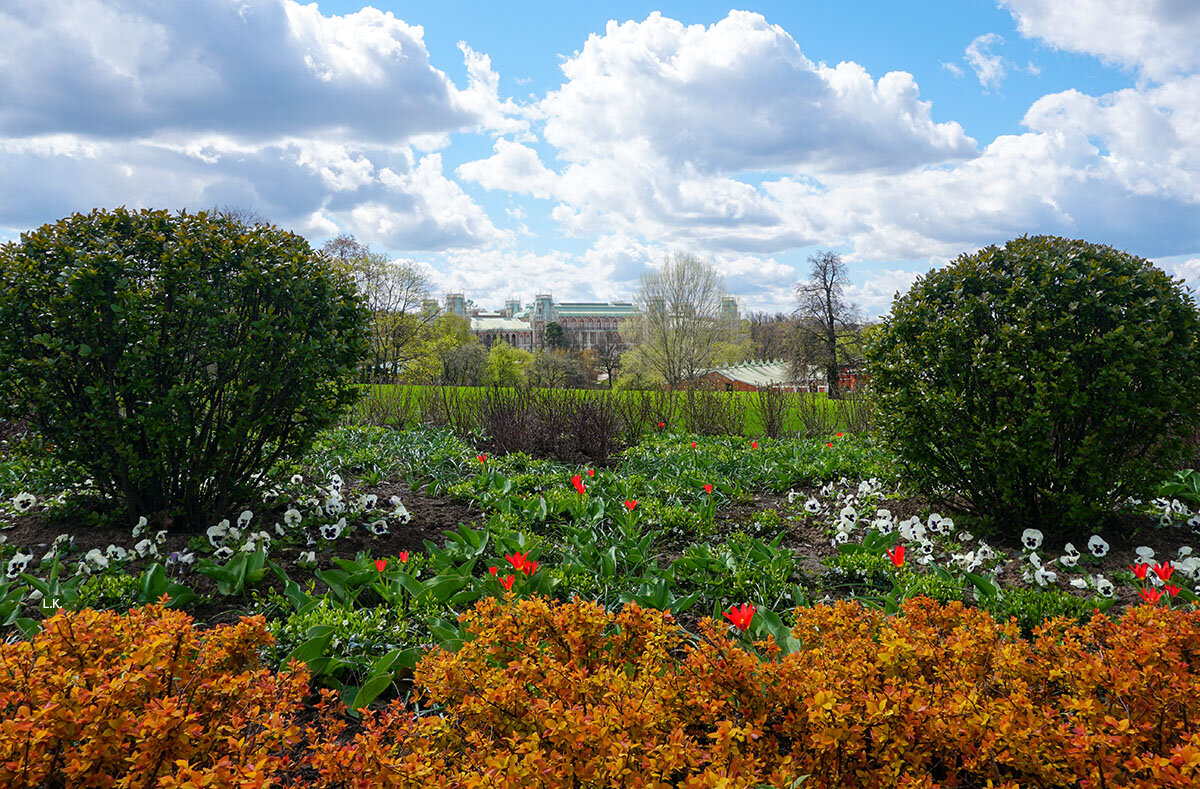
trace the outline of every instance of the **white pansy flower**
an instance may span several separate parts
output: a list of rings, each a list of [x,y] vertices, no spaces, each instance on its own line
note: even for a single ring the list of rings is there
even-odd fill
[[[819,512],[821,508],[820,503],[816,498],[809,498],[805,504],[805,511],[811,514],[814,514]]]
[[[1200,514],[1193,515],[1187,520],[1186,525],[1193,528],[1200,528]]]
[[[1135,548],[1135,552],[1137,556],[1136,563],[1149,563],[1154,557],[1155,553],[1153,549],[1147,546],[1140,546]]]
[[[109,567],[109,561],[105,554],[98,549],[91,549],[84,557],[84,561],[88,564],[103,569]]]
[[[294,508],[289,508],[284,515],[284,522],[289,526],[295,526],[301,523],[303,517],[300,511]]]
[[[12,505],[18,512],[23,513],[28,511],[37,503],[37,499],[34,494],[27,492],[23,492],[16,495],[12,500]]]
[[[325,513],[330,516],[344,512],[346,508],[344,501],[340,493],[334,491],[327,498],[324,505]]]
[[[1093,576],[1093,582],[1096,590],[1102,597],[1110,598],[1115,595],[1115,590],[1111,581],[1100,575]]]
[[[794,490],[789,490],[787,495],[788,503],[792,505],[799,494]]]
[[[13,579],[25,571],[33,557],[32,555],[18,551],[9,561],[6,570],[6,574],[9,579]]]
[[[831,541],[832,546],[836,546],[844,544],[849,541],[849,534],[842,531],[837,531]]]
[[[382,519],[368,523],[368,528],[373,535],[378,536],[383,536],[388,534],[389,532],[388,524],[386,519]]]
[[[1081,577],[1076,577],[1071,579],[1069,583],[1072,587],[1080,589],[1087,588],[1088,583],[1086,579]]]
[[[1178,550],[1177,554],[1180,558],[1184,558],[1191,555],[1193,553],[1193,549],[1189,546],[1181,546]]]
[[[147,556],[154,555],[158,553],[157,547],[152,540],[144,538],[134,545],[134,551],[138,557],[143,558]]]
[[[1040,586],[1045,586],[1050,583],[1054,583],[1057,579],[1057,574],[1053,571],[1047,570],[1043,568],[1038,568],[1034,573],[1034,581]]]
[[[331,488],[336,491],[340,491],[343,485],[343,479],[336,473],[332,473],[329,478]]]
[[[136,540],[143,536],[147,529],[148,525],[148,521],[145,516],[141,516],[133,528],[132,537]]]
[[[219,559],[228,559],[234,555],[233,549],[228,546],[221,546],[214,551],[213,556]]]
[[[1023,531],[1021,539],[1022,543],[1027,550],[1032,551],[1037,550],[1041,545],[1043,541],[1043,533],[1036,529],[1028,528]]]
[[[396,506],[392,514],[402,524],[407,524],[411,519],[410,513],[402,503],[397,502]]]
[[[274,529],[278,537],[285,537],[287,533],[283,526],[277,522],[274,525]]]
[[[297,560],[297,564],[303,567],[308,567],[316,564],[315,553],[314,551],[301,551]]]
[[[237,519],[238,526],[243,528],[253,519],[253,513],[249,510],[244,510],[239,515]]]
[[[300,474],[294,474],[290,480],[293,485],[298,485],[303,484],[304,480],[303,476]]]
[[[217,524],[208,528],[206,533],[211,544],[217,547],[229,534],[230,528],[230,523],[228,519],[224,519]]]
[[[1089,538],[1088,544],[1088,548],[1092,555],[1098,558],[1106,556],[1110,548],[1109,544],[1102,538],[1098,535],[1094,535]]]
[[[367,494],[362,499],[362,509],[365,511],[371,511],[376,506],[378,499],[377,494]]]
[[[111,544],[106,548],[105,555],[111,561],[124,561],[128,555],[127,551],[122,547]]]
[[[320,527],[320,533],[323,539],[330,541],[335,540],[340,537],[346,525],[346,519],[342,517],[339,521],[333,524],[325,524]]]

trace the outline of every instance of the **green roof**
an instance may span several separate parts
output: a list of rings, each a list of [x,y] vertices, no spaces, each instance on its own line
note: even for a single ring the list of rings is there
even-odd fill
[[[740,382],[757,387],[768,386],[782,386],[794,383],[789,364],[782,360],[761,360],[732,365],[724,365],[706,370],[704,374],[711,373],[717,373],[731,380]]]
[[[563,302],[554,304],[554,312],[558,315],[566,317],[632,317],[638,315],[638,310],[633,304],[620,302],[608,303]]]

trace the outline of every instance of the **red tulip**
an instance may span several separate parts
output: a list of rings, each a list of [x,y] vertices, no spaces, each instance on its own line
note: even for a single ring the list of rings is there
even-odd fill
[[[490,573],[491,574],[496,577],[497,577],[498,571],[498,567],[496,566],[490,566],[488,569]]]
[[[844,434],[843,432],[839,432],[834,436],[840,438],[844,436]]]
[[[1157,604],[1163,593],[1159,590],[1153,589],[1142,588],[1139,593],[1142,599],[1146,602],[1152,605]]]
[[[504,577],[500,582],[506,591],[511,591],[515,577],[510,574]]]
[[[665,428],[665,423],[663,422],[659,422],[657,426],[658,426],[659,429],[661,429]]]
[[[526,563],[529,550],[524,553],[518,552],[505,557],[516,571],[521,571]]]
[[[1165,582],[1169,580],[1173,572],[1173,565],[1168,561],[1168,562],[1156,564],[1153,568],[1155,573],[1161,581]]]
[[[378,572],[382,573],[385,568],[387,563],[386,559],[377,559],[374,563],[376,568]]]
[[[481,454],[477,456],[477,460],[481,463],[486,463],[488,456],[487,454]]]
[[[756,442],[751,442],[751,445],[752,449],[758,449],[759,445],[759,443],[755,441]]]
[[[696,449],[698,445],[697,442],[691,442],[690,446],[692,449]]]
[[[1168,594],[1171,598],[1175,598],[1179,593],[1181,591],[1181,587],[1169,584],[1166,584],[1164,588]]]
[[[578,494],[583,495],[586,491],[586,487],[583,482],[581,476],[577,474],[572,477],[571,481]]]
[[[588,476],[594,478],[595,474],[595,470],[593,469],[588,469],[587,472]]]
[[[711,494],[713,490],[713,485],[711,484],[705,484],[703,488],[706,494]]]
[[[402,551],[398,553],[399,560],[403,563],[407,563],[409,556],[409,551]]]
[[[833,443],[831,442],[827,442],[827,447],[833,448]]]
[[[904,562],[905,550],[905,545],[897,545],[886,552],[887,555],[893,563],[894,567],[898,568],[902,566]]]
[[[724,613],[725,618],[729,620],[733,625],[741,631],[745,631],[750,624],[755,613],[756,609],[753,604],[747,603],[740,607],[732,606],[729,611]]]
[[[624,504],[627,509],[632,512],[636,507],[639,501],[635,500],[625,500]]]
[[[533,574],[537,569],[539,565],[539,562],[531,560],[525,563],[521,570],[525,574],[528,576]]]
[[[1129,565],[1130,568],[1139,580],[1145,580],[1147,573],[1148,565],[1144,563],[1140,563],[1138,564],[1133,564]]]

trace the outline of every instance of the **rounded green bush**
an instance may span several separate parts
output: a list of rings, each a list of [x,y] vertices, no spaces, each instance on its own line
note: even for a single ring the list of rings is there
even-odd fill
[[[124,504],[130,517],[155,516],[177,527],[198,528],[250,494],[256,477],[280,457],[303,451],[317,431],[333,422],[356,393],[348,378],[365,352],[367,315],[350,280],[299,236],[268,225],[248,226],[224,214],[121,210],[77,214],[0,246],[0,361],[7,372],[9,404],[32,414],[38,428],[63,459],[86,469],[101,493]]]
[[[935,501],[963,506],[997,527],[1055,529],[1093,525],[1127,497],[1146,497],[1170,473],[1182,449],[1182,438],[1200,419],[1200,314],[1185,288],[1147,261],[1109,247],[1048,236],[1025,237],[960,257],[951,265],[921,277],[896,304],[867,347],[868,368],[878,404],[878,427],[910,481]]]

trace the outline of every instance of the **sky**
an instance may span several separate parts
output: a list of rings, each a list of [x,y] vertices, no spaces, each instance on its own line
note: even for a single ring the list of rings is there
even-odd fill
[[[844,257],[852,281],[846,295],[869,316],[882,315],[916,277],[959,256],[1025,234],[1049,233],[1109,244],[1154,261],[1193,288],[1200,288],[1200,14],[1196,0],[924,0],[920,3],[783,1],[736,7],[710,2],[396,2],[256,0],[0,0],[0,240],[91,208],[248,209],[319,244],[340,232],[426,269],[436,292],[461,291],[484,308],[547,291],[560,301],[631,300],[643,274],[677,251],[713,261],[744,311],[789,311],[812,254],[830,249]]]

